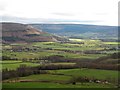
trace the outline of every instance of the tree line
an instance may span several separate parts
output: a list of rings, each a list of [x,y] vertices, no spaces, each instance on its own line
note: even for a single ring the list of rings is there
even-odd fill
[[[46,65],[33,67],[27,66],[23,64],[24,65],[20,65],[20,67],[19,67],[15,70],[3,69],[2,72],[2,78],[3,80],[17,77],[22,77],[31,75],[36,74],[43,74],[50,73],[46,70],[52,70],[67,69],[71,69],[78,68],[74,65]]]

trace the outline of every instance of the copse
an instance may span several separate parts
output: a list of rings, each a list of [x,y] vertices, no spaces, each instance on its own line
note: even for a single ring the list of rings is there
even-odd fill
[[[90,62],[90,63],[85,62],[83,63],[79,63],[75,64],[80,68],[83,68],[96,69],[109,70],[117,70],[118,72],[119,68],[120,65],[110,64],[103,64]]]
[[[70,69],[79,68],[75,65],[65,65],[59,64],[61,65],[47,65],[41,66],[37,66],[35,67],[40,69],[38,70],[53,70],[66,69]]]
[[[17,77],[21,77],[28,76],[33,74],[37,74],[48,73],[44,70],[41,70],[43,71],[36,69],[38,68],[30,67],[29,67],[25,65],[19,65],[21,66],[16,69],[17,70],[13,70],[3,69],[2,72],[2,78],[3,80]]]

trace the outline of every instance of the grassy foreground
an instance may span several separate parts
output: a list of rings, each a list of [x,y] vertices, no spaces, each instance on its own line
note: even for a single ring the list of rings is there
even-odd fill
[[[3,88],[115,88],[117,83],[118,76],[118,72],[117,71],[107,70],[102,70],[90,69],[86,69],[82,68],[84,69],[77,69],[61,70],[51,70],[50,69],[49,74],[44,74],[30,75],[30,76],[15,78],[7,80],[9,81],[13,81],[17,80],[17,82],[10,82],[12,83],[4,82],[3,84]],[[68,82],[75,76],[75,77],[79,76],[86,77],[84,76],[88,77],[102,80],[106,80],[110,82],[110,83],[105,84],[103,83],[93,83],[95,82],[89,83],[82,83],[78,82],[74,85],[71,83],[65,83]],[[26,82],[27,81],[31,81],[30,82]],[[24,82],[22,81],[26,81]]]
[[[3,83],[3,88],[116,88],[112,85],[106,85],[94,83],[85,83],[83,84],[79,83],[75,85],[70,84],[66,84],[52,83],[48,83],[44,82],[46,83],[36,82],[29,82],[25,83],[27,82],[23,83],[24,82],[20,83],[21,82],[17,83]]]

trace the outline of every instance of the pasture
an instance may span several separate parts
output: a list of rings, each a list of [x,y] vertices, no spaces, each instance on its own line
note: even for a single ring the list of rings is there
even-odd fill
[[[7,60],[9,61],[2,61],[2,69],[15,70],[19,67],[20,67],[20,65],[32,66],[32,67],[40,65],[40,64],[28,62],[17,61],[13,61]]]
[[[50,69],[49,74],[45,74],[31,75],[30,76],[15,78],[7,80],[10,81],[18,80],[14,83],[15,82],[8,83],[4,82],[3,85],[3,87],[12,88],[22,88],[24,86],[26,88],[69,88],[67,87],[72,88],[115,88],[117,83],[118,76],[118,72],[117,71],[105,70],[88,69],[82,68],[84,69],[77,69],[61,70],[51,70]],[[111,83],[106,84],[98,83],[91,82],[93,83],[83,83],[77,82],[75,85],[68,83],[73,77],[77,77],[79,76],[86,77],[102,80],[106,80],[110,82]],[[20,82],[17,82],[18,81]],[[29,84],[31,85],[28,85]],[[95,85],[97,86],[94,86]]]
[[[98,79],[101,79],[106,80],[104,79],[111,80],[109,79],[114,80],[116,80],[117,82],[118,78],[118,71],[107,70],[103,70],[93,69],[81,68],[83,69],[75,69],[61,70],[51,70],[50,73],[60,74],[69,75],[75,76],[79,76],[86,77],[84,76]]]
[[[63,65],[65,67],[71,65],[69,66],[75,65],[80,61],[94,62],[96,60],[101,57],[109,56],[114,53],[118,52],[117,46],[118,48],[118,46],[117,42],[104,42],[100,40],[79,39],[78,39],[70,39],[70,41],[68,42],[37,42],[26,44],[16,44],[18,43],[6,45],[5,43],[3,46],[2,55],[4,60],[0,62],[1,65],[2,63],[2,67],[1,70],[6,68],[10,71],[11,70],[15,70],[22,65],[33,67],[41,65],[54,65],[59,66]],[[97,68],[96,69],[84,68],[78,68],[78,67],[74,69],[57,69],[50,70],[52,69],[45,70],[48,72],[46,73],[29,75],[15,78],[10,78],[3,81],[3,88],[116,88],[117,86],[118,78],[118,74],[119,72],[115,70],[101,70]],[[91,82],[81,83],[83,82],[78,82],[74,85],[71,83],[69,83],[73,77],[85,77],[93,79],[103,80],[107,80],[108,82],[107,84]],[[115,65],[118,60],[119,59],[109,58],[102,61],[100,62],[103,63]],[[54,62],[51,60],[52,55],[56,58],[52,58],[56,60],[58,62]],[[16,81],[9,83],[5,81],[7,81]],[[76,60],[75,62],[71,61],[69,60]],[[69,61],[61,61],[64,60],[64,59]],[[91,61],[86,61],[89,60]],[[43,62],[45,63],[40,63]]]
[[[54,83],[50,83],[42,82],[44,83],[38,82],[26,82],[28,83],[24,82],[26,83],[22,82],[23,83],[17,82],[19,83],[3,83],[3,88],[117,88],[113,85],[109,85],[108,83],[108,85],[93,83],[87,83],[83,84],[79,83],[75,85],[69,84],[64,84]]]

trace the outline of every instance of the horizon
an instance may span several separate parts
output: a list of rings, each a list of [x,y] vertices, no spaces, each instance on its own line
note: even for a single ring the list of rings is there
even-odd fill
[[[7,21],[9,22],[3,22],[5,21],[1,22],[0,20],[0,23],[10,23],[23,24],[29,24],[27,25],[31,24],[29,25],[34,24],[32,25],[37,24],[49,24],[53,25],[51,24],[55,25],[53,24],[62,25],[71,25],[69,24],[74,25],[84,25],[97,26],[106,26],[115,27],[120,27],[118,26],[105,25],[101,25],[91,24],[81,24],[69,23],[27,23],[15,22]]]

